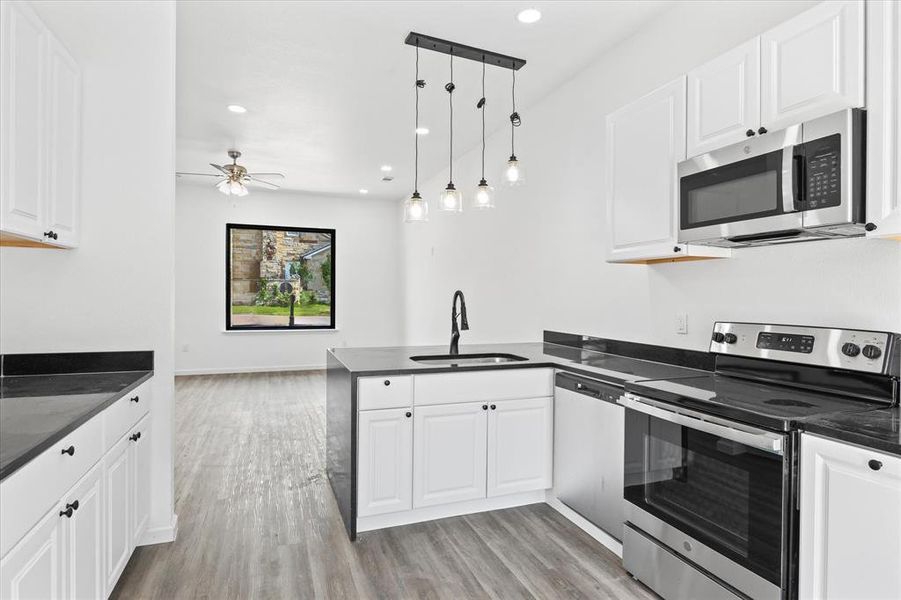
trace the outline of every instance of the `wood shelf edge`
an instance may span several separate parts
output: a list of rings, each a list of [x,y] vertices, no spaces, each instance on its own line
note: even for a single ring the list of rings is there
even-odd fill
[[[64,249],[60,247],[55,246],[7,232],[0,231],[0,247],[24,247],[31,248],[54,249]]]

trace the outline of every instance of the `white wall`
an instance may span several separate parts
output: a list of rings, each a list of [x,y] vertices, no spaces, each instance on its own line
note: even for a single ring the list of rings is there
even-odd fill
[[[403,340],[399,233],[402,226],[400,212],[395,203],[361,198],[317,197],[284,190],[275,192],[255,189],[245,198],[226,197],[206,182],[193,183],[184,178],[177,185],[176,226],[176,374],[186,374],[314,368],[324,367],[326,348],[344,346],[372,346],[398,344]],[[338,332],[317,331],[225,332],[225,224],[236,223],[335,229],[336,321]]]
[[[448,336],[447,313],[454,288],[466,292],[471,330],[463,334],[463,341],[538,340],[544,328],[704,350],[714,320],[741,320],[901,330],[901,243],[858,239],[739,250],[731,259],[648,266],[604,263],[604,117],[608,113],[814,4],[799,2],[683,2],[669,10],[632,38],[600,57],[596,63],[537,104],[520,110],[524,125],[517,130],[517,151],[526,171],[527,185],[514,190],[498,188],[497,208],[484,214],[470,209],[458,216],[435,211],[437,195],[447,182],[446,171],[419,188],[433,208],[430,223],[403,227],[407,343],[443,343]],[[488,138],[488,181],[498,183],[509,148],[509,129]],[[455,162],[455,183],[470,195],[478,179],[478,148]],[[689,335],[675,334],[675,312],[689,313]],[[519,76],[528,78],[528,66]]]
[[[173,239],[174,184],[175,80],[175,8],[173,2],[96,3],[75,1],[38,3],[35,9],[81,64],[83,72],[82,246],[73,250],[0,248],[0,353],[136,350],[155,351],[152,409],[153,445],[151,534],[165,540],[173,526],[172,416],[173,388]]]

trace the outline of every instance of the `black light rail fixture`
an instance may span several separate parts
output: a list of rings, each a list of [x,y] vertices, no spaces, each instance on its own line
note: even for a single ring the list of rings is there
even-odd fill
[[[470,46],[410,31],[405,40],[406,44],[458,57],[513,70],[519,70],[526,64],[526,60],[483,49]]]

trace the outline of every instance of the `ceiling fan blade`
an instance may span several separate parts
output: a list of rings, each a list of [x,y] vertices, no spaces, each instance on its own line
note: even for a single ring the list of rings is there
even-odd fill
[[[204,173],[184,172],[176,172],[176,176],[186,176],[184,175],[195,176],[216,177],[218,178],[223,176],[219,174]]]
[[[210,165],[211,166],[225,174],[226,176],[230,176],[230,172],[222,166],[211,163],[209,163]]]
[[[249,176],[254,177],[259,177],[259,176],[271,178],[277,178],[284,179],[285,175],[281,173],[267,172],[256,172],[252,173],[248,173]]]
[[[280,187],[279,185],[260,179],[250,175],[246,176],[246,178],[249,182],[253,183],[262,184],[270,187],[273,189],[279,189]]]

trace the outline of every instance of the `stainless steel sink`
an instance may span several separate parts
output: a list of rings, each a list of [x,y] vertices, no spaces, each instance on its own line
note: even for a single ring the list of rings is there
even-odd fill
[[[409,359],[420,363],[438,365],[477,365],[500,364],[504,363],[524,361],[528,360],[527,358],[511,354],[499,353],[483,353],[485,354],[427,355],[413,356]]]

